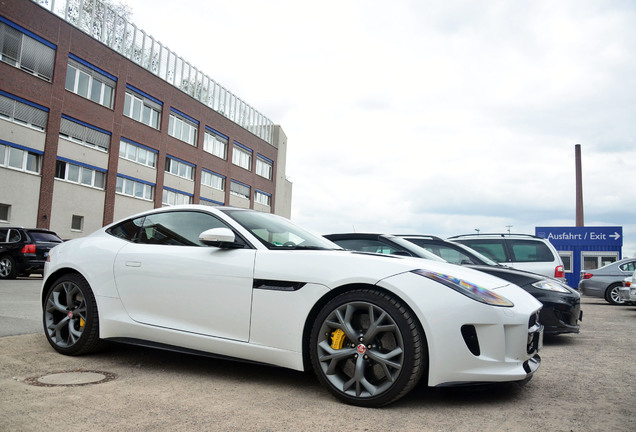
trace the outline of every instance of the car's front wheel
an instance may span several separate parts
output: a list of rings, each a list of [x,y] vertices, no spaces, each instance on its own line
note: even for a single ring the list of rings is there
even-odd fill
[[[54,349],[63,354],[70,355],[77,355],[86,354],[96,350],[100,346],[99,331],[99,321],[96,300],[88,283],[80,274],[68,274],[60,277],[53,283],[47,292],[43,306],[43,320],[45,335]]]
[[[607,288],[605,295],[605,300],[613,305],[622,305],[625,303],[620,296],[619,291],[622,285],[620,284],[613,284]]]
[[[15,260],[9,254],[4,256],[0,257],[0,279],[15,279],[17,276],[17,272]]]
[[[319,313],[313,327],[310,340],[310,351],[312,366],[320,381],[339,399],[350,404],[369,407],[379,407],[390,403],[402,397],[416,385],[426,368],[426,345],[421,327],[412,312],[396,298],[379,291],[368,288],[344,293],[336,297],[326,304]]]

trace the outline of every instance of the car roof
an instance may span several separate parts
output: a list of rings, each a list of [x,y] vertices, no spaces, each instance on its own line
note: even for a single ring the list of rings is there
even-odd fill
[[[545,240],[545,238],[530,234],[516,233],[480,233],[478,234],[462,234],[449,237],[447,238],[450,239],[487,238],[531,238]]]

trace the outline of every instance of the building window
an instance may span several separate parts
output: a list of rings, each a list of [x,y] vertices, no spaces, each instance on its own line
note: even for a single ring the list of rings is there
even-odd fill
[[[48,120],[48,108],[46,108],[0,90],[0,116],[16,123],[32,127],[39,130],[44,131]]]
[[[158,151],[141,145],[132,141],[122,138],[120,142],[120,149],[119,154],[120,158],[126,159],[152,168],[156,168],[156,164]]]
[[[102,129],[96,127],[72,118],[63,114],[62,116],[60,128],[60,136],[80,144],[106,152],[109,150],[111,133]]]
[[[125,97],[124,116],[125,115],[137,121],[156,129],[160,129],[160,121],[163,103],[157,99],[127,84],[127,87]]]
[[[171,109],[169,120],[169,127],[168,134],[193,146],[196,146],[197,142],[198,122],[192,118],[172,108]]]
[[[186,204],[192,204],[192,197],[191,195],[177,190],[164,188],[163,193],[162,200],[162,204],[168,206]]]
[[[117,176],[116,192],[125,195],[140,199],[152,201],[154,198],[154,190],[155,188],[153,184],[129,177],[120,175]]]
[[[0,60],[30,73],[48,81],[52,80],[54,66],[56,46],[42,38],[16,24],[0,16]]]
[[[79,231],[79,232],[83,231],[83,227],[84,217],[79,215],[72,215],[71,226],[71,231]]]
[[[256,161],[256,174],[270,180],[272,179],[273,169],[273,161],[259,154],[258,153]]]
[[[204,137],[204,151],[205,151],[225,160],[227,157],[227,149],[229,141],[228,137],[210,128],[206,127]]]
[[[2,166],[22,171],[36,174],[40,174],[42,153],[28,148],[0,140],[0,166]]]
[[[183,178],[189,180],[194,180],[194,170],[195,166],[193,165],[175,158],[168,156],[166,159],[165,171],[172,174]]]
[[[251,171],[252,157],[252,150],[240,144],[235,141],[233,146],[232,163],[245,169]]]
[[[10,218],[10,213],[11,205],[5,204],[0,204],[0,222],[9,222]]]
[[[244,198],[248,199],[249,200],[250,199],[251,191],[251,187],[245,184],[232,180],[230,190],[230,194]]]
[[[70,91],[99,104],[109,108],[113,108],[113,101],[114,91],[117,79],[112,75],[69,53],[69,59],[65,86],[66,90]]]
[[[573,251],[558,251],[559,255],[561,258],[563,262],[564,270],[565,273],[573,273]]]
[[[210,171],[204,169],[202,172],[202,176],[201,181],[202,185],[205,185],[221,191],[225,191],[225,176],[223,176],[214,172]]]
[[[257,190],[255,190],[255,202],[267,206],[271,206],[271,194]]]
[[[58,158],[56,166],[56,170],[55,177],[68,182],[80,184],[85,186],[104,190],[105,186],[106,171],[96,167],[92,167],[84,164],[77,163],[64,159]]]

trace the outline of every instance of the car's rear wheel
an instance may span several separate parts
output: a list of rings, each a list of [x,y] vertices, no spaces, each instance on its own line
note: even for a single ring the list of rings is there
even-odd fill
[[[347,292],[336,297],[326,304],[317,316],[310,338],[310,352],[313,369],[321,382],[339,399],[350,404],[369,407],[379,407],[399,399],[411,390],[420,379],[426,367],[426,350],[423,332],[412,312],[399,301],[391,296],[372,289],[365,289]]]
[[[1,257],[0,258],[0,279],[15,279],[17,276],[17,270],[16,266],[15,261],[12,256],[6,255]]]
[[[60,277],[53,283],[46,294],[43,317],[45,334],[52,347],[60,353],[68,355],[78,355],[90,353],[98,348],[100,344],[99,333],[99,321],[96,300],[88,283],[80,274],[68,274]]]
[[[622,285],[620,284],[614,284],[609,286],[606,290],[605,295],[605,300],[611,304],[616,305],[622,305],[625,303],[620,296],[619,291]]]

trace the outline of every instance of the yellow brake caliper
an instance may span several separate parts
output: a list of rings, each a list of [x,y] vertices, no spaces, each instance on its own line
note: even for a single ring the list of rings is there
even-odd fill
[[[84,319],[80,317],[80,327],[83,328],[85,327],[85,321]]]
[[[331,346],[334,349],[338,350],[342,348],[345,338],[345,332],[340,329],[335,330],[337,331],[332,332],[331,337],[332,341]]]

